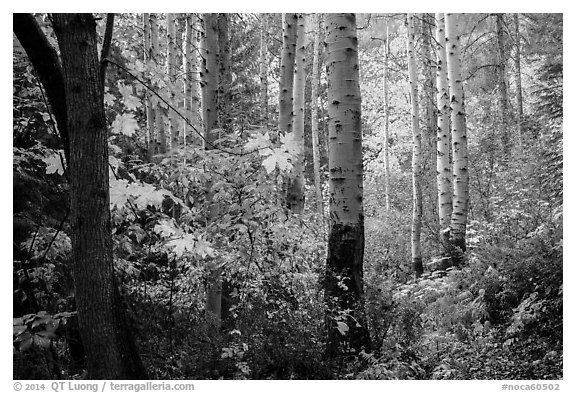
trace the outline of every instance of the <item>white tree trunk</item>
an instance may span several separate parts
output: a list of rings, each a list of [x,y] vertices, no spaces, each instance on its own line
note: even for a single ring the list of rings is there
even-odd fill
[[[468,165],[467,136],[463,87],[461,78],[459,40],[457,21],[454,14],[445,14],[447,45],[447,64],[449,84],[451,108],[452,136],[453,166],[453,189],[454,187],[450,238],[452,245],[462,251],[466,250],[465,238],[469,203],[469,180]],[[452,259],[457,264],[461,262],[461,258],[457,256]]]
[[[293,110],[294,115],[293,122],[293,127],[294,139],[300,149],[299,153],[293,160],[293,168],[288,188],[287,197],[287,206],[292,211],[299,214],[303,212],[305,199],[304,190],[305,183],[304,172],[304,154],[305,150],[304,141],[304,110],[306,73],[305,75],[306,58],[305,19],[304,14],[297,14],[297,22],[296,33],[297,37],[294,75],[293,98],[294,105]]]
[[[450,166],[450,105],[447,66],[445,25],[444,13],[436,13],[436,41],[437,67],[436,78],[437,92],[436,99],[438,112],[437,121],[437,167],[438,201],[438,207],[440,230],[440,237],[444,240],[444,234],[448,233],[451,224],[452,204],[452,174]]]
[[[389,90],[388,83],[389,73],[388,68],[390,48],[389,35],[389,26],[387,21],[386,26],[386,31],[385,54],[384,61],[383,80],[385,113],[385,129],[384,152],[385,176],[385,202],[386,210],[390,212],[390,170],[389,157],[390,153],[389,129],[390,106],[389,101]]]
[[[160,104],[155,108],[155,123],[156,137],[154,149],[154,154],[162,154],[167,152],[167,140],[165,124],[165,108],[161,107]],[[151,57],[157,66],[161,64],[159,57],[159,32],[157,16],[158,15],[150,13],[151,53]]]
[[[316,20],[315,27],[318,29],[314,31],[313,61],[312,72],[311,103],[311,127],[313,154],[314,178],[317,213],[324,215],[322,192],[321,187],[320,164],[319,136],[318,111],[319,70],[320,56],[319,50],[320,48],[320,34],[323,24],[323,14],[316,14]]]
[[[361,125],[361,99],[359,83],[358,44],[356,32],[356,19],[354,14],[326,14],[326,28],[329,128],[329,157],[330,225],[327,265],[325,283],[325,298],[327,305],[327,355],[331,358],[340,357],[351,348],[357,353],[364,349],[369,351],[370,340],[364,317],[363,294],[363,263],[364,241],[362,136]],[[348,330],[344,336],[336,329],[335,317],[343,318],[342,312],[346,316],[339,321],[347,324]]]
[[[414,42],[415,38],[414,27],[414,15],[410,13],[407,16],[408,37],[407,44],[408,68],[410,84],[410,89],[412,121],[413,150],[412,159],[413,213],[412,217],[411,244],[413,269],[418,277],[422,272],[421,236],[422,218],[422,162],[421,131],[419,125],[418,81],[418,76],[415,57]]]
[[[265,127],[268,123],[268,46],[267,38],[268,30],[268,14],[261,14],[260,46],[260,111],[261,125]]]
[[[152,93],[146,91],[146,98],[145,102],[147,131],[146,134],[146,145],[149,152],[153,153],[156,138],[155,131],[155,110],[150,99]],[[150,20],[150,13],[143,13],[144,33],[144,60],[149,69],[154,63],[152,60],[151,35]],[[146,82],[150,82],[149,77]]]
[[[176,80],[177,66],[176,57],[177,59],[176,48],[176,31],[175,22],[176,14],[172,13],[166,13],[167,35],[167,39],[168,43],[167,48],[167,63],[166,68],[169,78],[171,87],[170,90],[170,104],[175,108],[179,107],[178,99],[176,94],[177,86]],[[171,148],[174,149],[178,147],[178,143],[179,123],[178,118],[174,110],[169,109],[168,113],[169,121],[169,128],[171,144]]]
[[[293,105],[294,66],[295,62],[296,32],[297,14],[283,14],[283,43],[281,55],[279,93],[279,129],[281,134],[286,134],[292,131]]]

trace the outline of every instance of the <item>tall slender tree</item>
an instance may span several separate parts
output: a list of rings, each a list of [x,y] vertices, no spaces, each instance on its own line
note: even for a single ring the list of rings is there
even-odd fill
[[[437,89],[436,100],[438,113],[437,120],[437,162],[438,208],[440,231],[440,237],[447,251],[452,210],[452,173],[450,165],[450,105],[447,66],[445,23],[445,17],[443,13],[436,13],[436,48],[437,62],[436,81]]]
[[[467,136],[465,108],[464,101],[464,93],[461,76],[459,38],[456,14],[445,14],[446,31],[447,63],[451,109],[451,129],[453,164],[453,200],[450,233],[450,241],[453,247],[453,262],[458,265],[462,260],[460,252],[466,251],[465,237],[469,205],[469,182]]]
[[[144,96],[146,96],[145,100],[146,122],[147,128],[145,138],[148,151],[153,147],[153,141],[156,139],[155,134],[155,119],[154,108],[151,99],[151,94],[147,90]],[[151,59],[151,43],[150,20],[150,13],[144,13],[143,15],[144,53],[144,62],[149,63]]]
[[[324,286],[325,288],[327,340],[326,352],[329,357],[334,358],[353,350],[358,354],[361,350],[370,350],[370,339],[365,320],[363,298],[363,265],[364,241],[362,135],[361,124],[361,99],[359,83],[358,44],[356,30],[356,14],[326,14],[326,29],[329,127],[329,154],[330,230],[328,244],[328,254]]]
[[[96,19],[90,14],[53,14],[52,19],[61,54],[70,138],[70,159],[69,166],[72,221],[72,254],[74,278],[76,290],[75,296],[82,339],[86,350],[89,379],[129,379],[146,378],[146,373],[138,354],[125,317],[114,272],[110,225],[108,163],[108,135],[104,107],[104,89],[97,49]]]
[[[186,14],[185,19],[183,68],[185,73],[184,98],[184,104],[186,112],[186,116],[191,122],[193,126],[196,130],[201,130],[200,103],[200,91],[199,76],[198,43],[196,31],[196,22],[197,18],[195,14]],[[183,132],[183,141],[184,145],[194,143],[194,133],[185,121]]]
[[[293,168],[287,191],[287,206],[295,213],[303,213],[305,199],[304,188],[305,184],[304,171],[304,115],[305,93],[306,76],[305,72],[306,62],[305,16],[306,15],[299,13],[297,16],[296,36],[297,34],[293,92],[293,124],[294,140],[300,148],[299,152],[293,160]]]
[[[231,106],[232,100],[231,94],[232,90],[232,80],[231,57],[229,33],[229,15],[225,13],[219,13],[217,17],[218,35],[217,34],[218,44],[218,54],[217,58],[219,71],[218,98],[218,115],[220,128],[229,133],[232,120]]]
[[[390,164],[389,160],[390,156],[390,132],[389,128],[390,122],[390,114],[389,91],[388,81],[389,77],[389,62],[390,48],[389,25],[387,20],[386,25],[386,33],[385,48],[383,78],[384,101],[385,131],[384,151],[385,189],[385,200],[386,210],[390,212]]]
[[[261,125],[266,126],[269,119],[268,102],[268,34],[269,18],[268,14],[261,14],[260,45],[260,111]]]
[[[499,98],[500,115],[499,122],[499,132],[502,139],[504,162],[507,162],[510,154],[511,146],[510,132],[508,128],[509,120],[509,105],[507,75],[506,65],[507,59],[505,44],[504,14],[498,13],[495,15],[497,46],[497,74]]]
[[[296,35],[297,14],[282,14],[283,28],[283,39],[281,55],[279,90],[279,130],[282,135],[292,131],[293,105],[294,68],[295,64]]]
[[[159,105],[155,109],[155,135],[157,139],[154,142],[153,154],[162,153],[166,153],[168,144],[167,140],[165,120],[166,116],[166,109]],[[151,47],[150,49],[151,57],[156,65],[161,64],[160,60],[159,41],[159,32],[158,19],[156,14],[152,13],[150,15],[150,31],[151,39],[150,43]]]
[[[320,56],[320,31],[322,30],[323,20],[323,14],[316,14],[314,25],[316,29],[314,31],[313,58],[311,86],[311,127],[313,154],[314,182],[315,187],[316,205],[318,213],[323,214],[323,202],[321,186],[320,163],[319,135],[318,112],[318,100]]]
[[[218,25],[217,14],[203,13],[204,31],[203,40],[204,38],[202,68],[202,93],[203,115],[205,126],[205,148],[210,150],[213,142],[219,137],[212,131],[219,127],[218,114],[218,94],[219,78],[218,55],[219,51],[218,44]]]
[[[434,14],[423,13],[421,17],[420,30],[421,41],[422,71],[424,78],[420,103],[425,116],[424,121],[425,126],[422,131],[422,149],[421,166],[422,170],[423,222],[430,222],[437,224],[438,220],[437,207],[438,208],[436,174],[436,160],[437,126],[436,83],[435,70],[436,72],[435,49],[433,43],[434,39],[435,23]]]
[[[516,92],[516,115],[518,134],[521,147],[523,147],[524,134],[523,129],[523,119],[524,115],[523,106],[522,83],[521,68],[521,43],[520,28],[519,17],[516,12],[513,17],[514,21],[514,60],[515,68],[514,76]]]
[[[419,123],[418,81],[418,76],[415,55],[414,43],[415,39],[414,18],[414,14],[409,13],[407,16],[407,26],[408,36],[407,45],[408,67],[410,87],[412,122],[413,149],[412,152],[412,177],[413,199],[411,239],[412,259],[413,269],[417,276],[423,273],[421,247],[422,209],[422,138]]]
[[[166,70],[172,87],[170,90],[170,102],[173,107],[178,107],[176,91],[176,76],[178,68],[177,63],[176,25],[176,14],[172,13],[166,13],[167,39],[167,55]],[[170,143],[172,150],[178,146],[179,132],[177,115],[173,109],[169,109],[168,114],[168,118],[170,138]]]

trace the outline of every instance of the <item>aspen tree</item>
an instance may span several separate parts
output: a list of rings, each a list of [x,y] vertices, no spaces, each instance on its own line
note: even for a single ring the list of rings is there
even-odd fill
[[[318,111],[319,68],[320,58],[320,33],[323,23],[323,14],[316,14],[315,27],[317,28],[314,32],[313,57],[311,96],[311,127],[313,154],[314,178],[316,200],[316,205],[318,213],[323,214],[323,201],[321,187],[320,164],[319,136]]]
[[[212,149],[211,144],[217,139],[217,135],[212,131],[218,128],[218,99],[219,71],[217,57],[219,52],[218,45],[218,33],[217,14],[203,13],[204,27],[204,53],[202,72],[202,91],[203,115],[205,126],[205,138],[204,145],[206,149]]]
[[[414,45],[415,36],[414,27],[414,15],[410,13],[407,16],[407,24],[408,36],[407,45],[408,67],[410,86],[412,125],[413,146],[412,155],[412,177],[413,201],[411,239],[412,261],[414,271],[418,277],[423,271],[422,263],[421,244],[420,240],[422,223],[422,152],[421,141],[422,137],[419,125],[418,82]]]
[[[436,81],[437,89],[436,100],[438,113],[437,120],[437,162],[438,208],[440,231],[440,238],[444,241],[450,239],[445,239],[445,234],[449,234],[449,230],[451,222],[452,206],[452,174],[450,166],[450,107],[447,65],[445,23],[445,18],[443,13],[436,13],[436,46],[437,62]],[[449,245],[445,243],[445,248]]]
[[[88,379],[135,379],[146,378],[146,370],[142,364],[129,329],[121,301],[114,270],[109,201],[108,135],[104,105],[104,89],[97,49],[96,20],[92,14],[53,14],[52,18],[61,56],[70,141],[70,159],[69,163],[72,242],[72,255],[75,289],[75,297],[82,340],[87,355]]]
[[[507,58],[505,50],[504,14],[495,14],[496,23],[497,51],[497,72],[499,97],[500,117],[499,125],[503,148],[503,156],[504,162],[507,162],[510,154],[511,147],[510,134],[508,128],[509,111],[508,98],[508,92],[506,70],[506,62]]]
[[[514,58],[515,70],[514,75],[516,91],[516,104],[517,124],[519,139],[522,148],[524,138],[523,125],[523,116],[524,118],[523,109],[522,82],[521,71],[521,37],[519,31],[519,18],[516,12],[513,17],[514,21],[514,31],[515,43],[514,41],[515,51]]]
[[[197,130],[201,130],[201,119],[199,114],[200,100],[199,72],[198,49],[197,35],[195,31],[196,17],[194,14],[186,14],[185,19],[184,46],[183,64],[185,75],[185,83],[184,104],[186,112],[186,116]],[[183,141],[184,145],[193,144],[195,139],[193,130],[189,129],[188,123],[184,123]]]
[[[339,357],[351,351],[358,353],[362,350],[370,350],[370,339],[366,324],[363,300],[363,264],[364,242],[363,186],[362,138],[361,121],[361,100],[359,80],[358,45],[355,14],[326,14],[326,31],[329,127],[329,158],[330,226],[326,272],[324,284],[327,307],[326,322],[327,334],[326,355],[331,358]]]
[[[268,123],[268,46],[267,38],[268,30],[268,21],[269,17],[268,14],[262,14],[261,17],[260,42],[260,70],[259,68],[260,76],[260,117],[262,126],[266,126]]]
[[[299,152],[293,160],[293,165],[292,174],[289,182],[286,199],[288,208],[298,214],[302,213],[305,201],[304,188],[305,184],[304,171],[304,118],[305,86],[306,78],[305,71],[306,61],[305,18],[304,14],[297,14],[297,19],[296,36],[297,34],[293,90],[293,126],[294,140],[300,148]]]
[[[279,90],[279,130],[281,134],[286,134],[292,131],[293,105],[293,94],[295,57],[296,39],[296,34],[297,14],[282,14],[283,26],[283,41],[281,55]]]
[[[165,124],[165,109],[159,103],[155,111],[155,121],[156,139],[155,143],[154,154],[162,154],[167,152],[167,140]],[[150,15],[151,52],[151,58],[154,60],[155,64],[160,64],[159,57],[159,35],[157,15],[152,13]]]
[[[386,210],[390,212],[390,166],[389,162],[390,150],[390,135],[389,127],[390,123],[389,119],[390,115],[389,92],[388,82],[389,74],[388,66],[389,61],[390,47],[389,26],[387,20],[386,25],[386,30],[385,53],[384,60],[383,81],[385,114],[385,138],[384,142],[385,186],[385,202]]]
[[[218,115],[218,102],[219,78],[220,72],[218,62],[218,14],[206,13],[201,15],[204,23],[204,29],[202,51],[203,56],[202,67],[202,93],[203,115],[205,127],[204,147],[207,151],[213,149],[213,143],[218,137],[213,130],[218,129],[219,122]],[[205,317],[208,323],[219,329],[221,325],[222,285],[221,269],[214,260],[208,260],[207,265],[207,278],[205,310]],[[207,199],[211,205],[208,209],[208,223],[214,220],[218,208],[212,198],[214,194],[211,183],[206,184],[207,194]]]
[[[155,133],[155,110],[150,99],[152,93],[146,91],[145,95],[146,97],[145,101],[146,121],[147,126],[146,137],[146,144],[148,150],[153,149],[154,142],[156,138]],[[149,62],[152,58],[151,53],[151,42],[150,19],[150,13],[143,13],[144,35],[144,62],[147,63],[149,68],[153,63]]]
[[[178,107],[178,103],[176,101],[176,75],[177,71],[176,50],[176,37],[175,14],[171,13],[166,13],[167,39],[168,43],[167,48],[167,62],[166,66],[167,74],[169,78],[171,87],[170,92],[170,102],[173,107]],[[173,149],[178,146],[178,121],[177,116],[174,110],[169,109],[168,113],[170,138],[171,142],[171,148]]]
[[[451,110],[453,170],[453,199],[450,234],[451,245],[455,248],[453,254],[453,261],[456,265],[460,263],[462,258],[458,249],[464,253],[466,249],[465,237],[469,204],[469,180],[468,165],[467,136],[463,87],[460,68],[460,57],[458,27],[455,14],[445,14],[447,57],[447,65],[449,84]]]
[[[437,224],[438,220],[437,208],[438,206],[437,196],[436,169],[437,120],[436,91],[436,81],[435,72],[436,68],[434,44],[433,44],[435,27],[434,14],[424,13],[421,19],[421,51],[423,62],[423,73],[424,77],[423,90],[421,100],[425,114],[425,127],[422,132],[422,170],[423,220],[426,220],[425,212],[430,212],[430,221]]]
[[[231,93],[232,83],[231,58],[229,36],[229,18],[227,13],[219,13],[217,17],[218,43],[218,54],[217,58],[219,71],[218,98],[218,116],[220,128],[226,131],[230,131],[232,118],[231,107]]]

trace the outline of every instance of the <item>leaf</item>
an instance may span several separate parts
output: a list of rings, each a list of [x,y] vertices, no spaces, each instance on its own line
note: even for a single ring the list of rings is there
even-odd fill
[[[107,92],[107,93],[104,94],[104,103],[109,106],[111,106],[113,105],[116,98],[114,95]]]
[[[216,254],[215,253],[214,249],[211,247],[210,243],[203,239],[198,239],[195,244],[194,251],[194,252],[202,258],[206,258],[208,256],[212,257]]]
[[[25,332],[27,328],[25,325],[14,325],[13,328],[13,334],[14,336],[18,336]]]
[[[154,228],[154,232],[158,234],[162,237],[167,238],[175,234],[176,233],[176,229],[174,227],[172,222],[168,220],[162,220],[157,224],[156,224]]]
[[[64,169],[62,165],[62,160],[59,154],[55,153],[51,155],[42,159],[46,165],[46,174],[58,173],[59,175],[63,175],[64,173]]]
[[[112,124],[112,128],[111,132],[114,134],[122,134],[128,136],[133,136],[136,131],[139,127],[137,122],[135,119],[133,114],[129,113],[124,113],[116,116],[115,120]]]
[[[276,160],[276,156],[273,154],[272,154],[264,160],[262,164],[266,170],[268,174],[269,174],[275,170],[277,162]]]
[[[194,248],[194,244],[196,239],[194,235],[190,234],[184,234],[182,238],[172,240],[167,242],[167,246],[172,248],[172,252],[179,258],[183,256],[187,252],[193,252]]]
[[[249,141],[245,144],[244,148],[248,151],[254,151],[259,149],[263,149],[260,151],[260,155],[267,155],[271,153],[271,150],[263,148],[267,147],[271,147],[271,144],[269,135],[267,132],[264,134],[258,132],[253,135]]]
[[[337,324],[337,328],[342,335],[345,335],[348,330],[349,332],[349,328],[347,324],[343,322],[338,321]]]

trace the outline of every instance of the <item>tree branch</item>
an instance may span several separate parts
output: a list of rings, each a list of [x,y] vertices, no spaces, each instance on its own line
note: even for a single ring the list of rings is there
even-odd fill
[[[104,60],[108,57],[110,50],[112,38],[112,34],[114,25],[114,13],[108,13],[107,16],[105,32],[100,58],[100,77],[102,82],[102,86],[106,85],[105,84],[105,80],[106,70],[108,62]]]
[[[67,162],[69,162],[69,137],[67,125],[67,109],[65,97],[64,81],[61,63],[55,49],[48,41],[35,18],[32,14],[13,13],[13,31],[22,46],[26,52],[29,59],[37,73],[39,78],[43,85],[59,129]]]

